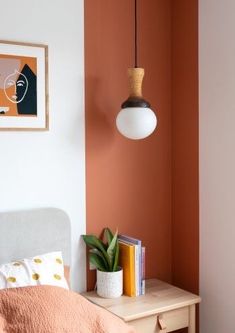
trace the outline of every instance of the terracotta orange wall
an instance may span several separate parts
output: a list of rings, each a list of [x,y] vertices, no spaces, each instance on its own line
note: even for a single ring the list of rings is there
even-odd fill
[[[198,0],[178,0],[172,2],[172,279],[175,284],[198,294],[199,284],[199,179],[198,174],[199,170],[198,163],[198,118],[199,114],[198,95]]]
[[[133,1],[121,0],[85,0],[85,84],[86,126],[86,169],[87,209],[87,233],[100,233],[103,227],[108,226],[114,229],[118,228],[120,233],[125,233],[142,239],[147,248],[147,277],[157,276],[162,279],[171,280],[171,0],[150,0],[139,1],[141,14],[139,43],[140,47],[139,65],[144,67],[146,72],[144,83],[144,94],[147,100],[151,101],[152,106],[157,112],[159,126],[157,130],[148,140],[138,141],[132,141],[124,138],[117,131],[115,125],[115,118],[120,108],[121,102],[125,100],[128,94],[128,90],[126,72],[128,67],[133,66]],[[94,276],[88,272],[88,287],[92,287],[94,283]]]
[[[145,67],[144,94],[157,112],[159,122],[157,131],[148,139],[140,141],[131,141],[122,137],[117,131],[115,125],[115,118],[120,108],[120,104],[127,97],[128,91],[126,75],[127,68],[133,65],[133,0],[85,0],[85,97],[86,119],[86,174],[87,204],[87,232],[99,234],[105,225],[142,239],[147,249],[147,277],[156,277],[173,282],[178,285],[193,291],[198,291],[198,133],[197,20],[197,0],[139,0],[141,15],[139,25],[140,43],[139,65]],[[94,274],[88,271],[88,288],[94,287]]]

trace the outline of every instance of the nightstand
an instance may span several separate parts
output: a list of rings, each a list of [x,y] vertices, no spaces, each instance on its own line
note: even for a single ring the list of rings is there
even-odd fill
[[[106,309],[121,318],[127,323],[133,326],[138,333],[165,333],[188,327],[188,333],[195,333],[195,305],[201,301],[200,297],[171,285],[156,279],[146,280],[146,294],[141,296],[135,297],[121,296],[120,298],[112,299],[105,299],[98,296],[95,291],[83,293],[82,295],[92,302]]]

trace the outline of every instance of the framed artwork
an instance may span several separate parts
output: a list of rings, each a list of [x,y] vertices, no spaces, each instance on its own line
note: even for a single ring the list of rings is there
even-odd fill
[[[48,47],[45,45],[21,43],[4,41],[0,41],[0,130],[48,130]]]

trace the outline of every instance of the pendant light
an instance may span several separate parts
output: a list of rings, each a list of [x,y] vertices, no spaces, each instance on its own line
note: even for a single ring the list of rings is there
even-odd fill
[[[128,99],[122,103],[121,110],[118,114],[116,120],[116,125],[120,133],[124,136],[130,139],[136,140],[145,138],[152,134],[155,129],[157,125],[157,119],[155,113],[151,110],[149,102],[144,99],[142,95],[142,83],[144,75],[144,69],[139,67],[138,68],[137,37],[137,0],[134,0],[134,4],[135,10],[134,9],[135,35],[135,68],[129,68],[128,71],[129,86],[130,92]]]

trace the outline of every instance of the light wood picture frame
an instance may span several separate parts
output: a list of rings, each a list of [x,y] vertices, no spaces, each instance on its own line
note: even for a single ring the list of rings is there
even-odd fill
[[[43,44],[37,44],[6,41],[0,40],[0,130],[31,130],[44,131],[49,129],[48,93],[48,46]]]

